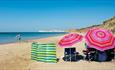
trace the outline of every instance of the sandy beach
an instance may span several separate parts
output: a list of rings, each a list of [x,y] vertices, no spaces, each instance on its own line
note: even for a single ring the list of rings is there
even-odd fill
[[[44,43],[53,42],[57,44],[57,43],[62,36],[57,36],[58,37],[41,38],[43,39],[30,40],[22,42],[13,43],[5,44],[1,44],[0,47],[0,70],[115,70],[115,61],[107,62],[90,62],[83,60],[81,60],[77,62],[66,62],[62,60],[63,55],[64,51],[65,50],[57,45],[57,57],[59,58],[59,62],[57,63],[46,63],[34,61],[31,60],[31,46],[32,42],[37,42]],[[75,49],[82,55],[83,55],[82,50],[85,49],[84,44],[84,40],[72,46],[77,48]]]
[[[0,0],[0,70],[115,70],[115,0]],[[69,47],[73,47],[74,48],[69,48]],[[76,48],[76,53],[75,51]]]

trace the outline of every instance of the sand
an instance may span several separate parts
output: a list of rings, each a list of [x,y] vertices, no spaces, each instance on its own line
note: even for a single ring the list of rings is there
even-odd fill
[[[1,44],[0,47],[0,70],[115,70],[115,61],[107,62],[90,62],[83,60],[81,60],[77,62],[66,62],[62,60],[63,55],[64,51],[64,48],[62,48],[57,45],[57,57],[59,58],[59,62],[57,63],[46,63],[34,61],[31,60],[31,46],[32,42],[37,42],[44,43],[53,42],[57,44],[57,43],[62,37],[63,36],[58,36],[56,37],[51,37],[39,39],[34,40],[30,40],[22,42],[13,43],[5,44]],[[75,49],[82,55],[83,55],[82,50],[85,49],[84,44],[84,40],[72,46],[77,48]]]

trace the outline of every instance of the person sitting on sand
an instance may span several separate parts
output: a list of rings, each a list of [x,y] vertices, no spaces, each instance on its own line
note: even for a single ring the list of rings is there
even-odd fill
[[[86,56],[85,59],[88,60],[101,61],[110,61],[115,58],[115,48],[106,50],[104,51],[100,51],[96,49],[92,48],[89,47],[91,46],[88,46],[85,42],[86,50],[83,50],[83,52]]]
[[[86,50],[83,50],[83,52],[86,56],[85,59],[88,60],[96,60],[95,56],[97,51],[96,49],[90,47],[85,43]]]

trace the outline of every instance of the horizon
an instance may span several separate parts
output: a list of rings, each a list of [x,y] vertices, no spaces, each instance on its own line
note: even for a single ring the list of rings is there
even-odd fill
[[[76,29],[88,27],[94,25],[98,25],[102,23],[102,22],[115,16],[115,0],[79,0],[15,0],[0,0],[0,32],[36,32],[39,30],[48,30],[55,29],[59,30]]]

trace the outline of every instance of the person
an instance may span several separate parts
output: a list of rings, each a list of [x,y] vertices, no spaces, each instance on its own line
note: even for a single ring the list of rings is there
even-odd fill
[[[97,59],[95,58],[96,54],[96,49],[90,47],[85,43],[86,50],[83,50],[83,52],[86,56],[85,59],[88,60],[92,60],[90,61]]]
[[[19,33],[16,37],[18,41],[19,40],[20,42],[21,38],[21,35]]]

